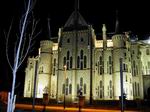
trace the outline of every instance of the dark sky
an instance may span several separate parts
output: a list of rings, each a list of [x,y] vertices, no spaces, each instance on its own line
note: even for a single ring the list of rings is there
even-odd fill
[[[119,13],[120,26],[123,31],[127,31],[130,30],[138,34],[150,33],[149,25],[150,27],[150,19],[149,15],[150,13],[150,9],[148,5],[150,3],[136,1],[136,2],[129,0],[119,0],[121,1],[113,0],[114,1],[106,0],[79,0],[80,2],[80,12],[87,22],[88,23],[92,24],[95,29],[97,33],[101,32],[101,28],[103,23],[105,23],[106,24],[108,28],[108,32],[112,32],[114,31],[115,23],[115,13],[118,9]],[[63,26],[67,20],[74,9],[74,1],[76,0],[37,0],[37,2],[33,11],[37,18],[40,19],[41,27],[44,29],[47,24],[46,21],[48,17],[51,18],[51,26],[52,34],[53,36],[57,36],[58,28]],[[5,1],[0,4],[1,9],[0,12],[2,16],[1,17],[2,21],[0,23],[0,28],[3,29],[6,27],[6,24],[10,24],[12,17],[16,18],[19,17],[24,8],[23,1],[28,1],[26,0],[3,0],[1,1]]]
[[[114,32],[115,28],[116,9],[119,13],[119,17],[120,25],[122,31],[131,31],[135,33],[136,34],[140,35],[141,40],[144,37],[141,35],[149,34],[150,32],[150,16],[149,18],[150,12],[149,3],[135,1],[137,2],[131,2],[131,0],[120,0],[119,2],[115,0],[80,0],[80,12],[82,16],[83,16],[87,23],[92,24],[94,28],[96,33],[101,33],[101,27],[104,22],[107,26],[108,32]],[[34,8],[33,13],[34,14],[36,19],[40,19],[39,27],[43,30],[40,36],[40,40],[46,36],[47,24],[47,18],[51,18],[51,30],[52,36],[57,36],[58,28],[63,26],[71,14],[74,10],[74,0],[37,0],[37,2]],[[22,14],[24,10],[24,2],[22,1],[28,1],[26,0],[1,0],[0,7],[0,44],[1,45],[0,50],[0,67],[1,65],[0,72],[0,82],[4,85],[8,85],[9,82],[10,83],[10,77],[11,73],[6,60],[5,52],[5,44],[3,32],[5,30],[7,31],[13,17],[14,19],[14,24],[16,28],[19,27],[17,23]],[[22,75],[17,76],[20,83],[24,81],[24,70],[20,69]],[[7,86],[2,87],[0,83],[0,88],[0,89],[5,87]]]

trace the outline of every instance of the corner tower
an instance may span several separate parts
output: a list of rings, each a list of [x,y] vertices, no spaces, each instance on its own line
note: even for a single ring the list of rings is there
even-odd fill
[[[38,98],[42,98],[43,97],[43,93],[45,92],[49,93],[51,88],[50,84],[52,83],[50,83],[51,79],[51,73],[52,75],[51,71],[53,70],[51,70],[52,66],[51,68],[52,62],[52,47],[53,43],[51,41],[47,40],[44,40],[40,42],[40,47],[41,51],[40,49],[39,64],[38,72],[37,81],[37,96]]]
[[[112,38],[113,44],[113,70],[114,78],[113,76],[114,88],[114,99],[119,99],[119,96],[121,96],[121,86],[120,79],[121,81],[120,70],[121,72],[120,67],[120,59],[121,57],[123,61],[122,64],[123,86],[123,92],[126,96],[128,100],[134,99],[133,98],[132,89],[132,85],[131,80],[132,82],[131,67],[131,62],[130,45],[130,41],[128,37],[122,33],[120,31],[119,26],[118,13],[117,11],[116,23],[115,34]]]

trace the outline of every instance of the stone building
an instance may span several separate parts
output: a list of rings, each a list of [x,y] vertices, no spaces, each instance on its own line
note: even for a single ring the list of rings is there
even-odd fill
[[[34,87],[35,89],[35,96],[38,98],[43,98],[43,93],[48,92],[49,98],[58,100],[64,100],[64,93],[65,95],[65,100],[72,102],[76,100],[78,95],[78,91],[81,90],[82,94],[85,98],[87,102],[91,100],[118,100],[121,94],[120,89],[120,73],[122,72],[123,76],[123,89],[127,99],[129,100],[138,99],[145,99],[148,95],[148,89],[150,89],[150,44],[140,40],[132,40],[128,32],[122,33],[116,31],[114,34],[110,35],[107,33],[107,29],[105,24],[102,25],[102,34],[101,38],[96,35],[92,25],[87,24],[87,23],[79,12],[78,8],[76,8],[71,15],[64,26],[61,28],[59,28],[57,42],[53,42],[52,40],[43,40],[40,42],[39,55],[35,57],[29,57],[27,66],[25,72],[24,97],[33,97]],[[122,70],[120,68],[120,57],[123,61],[122,66]]]

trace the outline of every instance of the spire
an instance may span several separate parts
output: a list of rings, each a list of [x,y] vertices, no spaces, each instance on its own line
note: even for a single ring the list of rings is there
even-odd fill
[[[103,43],[104,51],[107,47],[107,39],[106,30],[107,32],[106,25],[104,23],[102,28],[103,38]]]
[[[76,12],[79,11],[79,0],[75,0],[75,10]]]
[[[116,12],[116,17],[115,30],[115,34],[116,34],[120,33],[119,24],[118,11],[117,9]]]
[[[47,28],[48,32],[48,39],[51,39],[51,33],[50,22],[50,18],[48,18],[47,21],[48,21],[47,25],[48,29]]]
[[[103,40],[106,40],[106,30],[107,32],[106,25],[104,23],[102,29],[103,36]]]

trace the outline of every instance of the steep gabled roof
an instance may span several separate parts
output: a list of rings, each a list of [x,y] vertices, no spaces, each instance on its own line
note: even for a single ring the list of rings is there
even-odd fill
[[[69,18],[64,26],[64,30],[72,30],[77,29],[75,30],[86,28],[88,27],[88,25],[82,16],[79,12],[80,11],[74,11]]]

